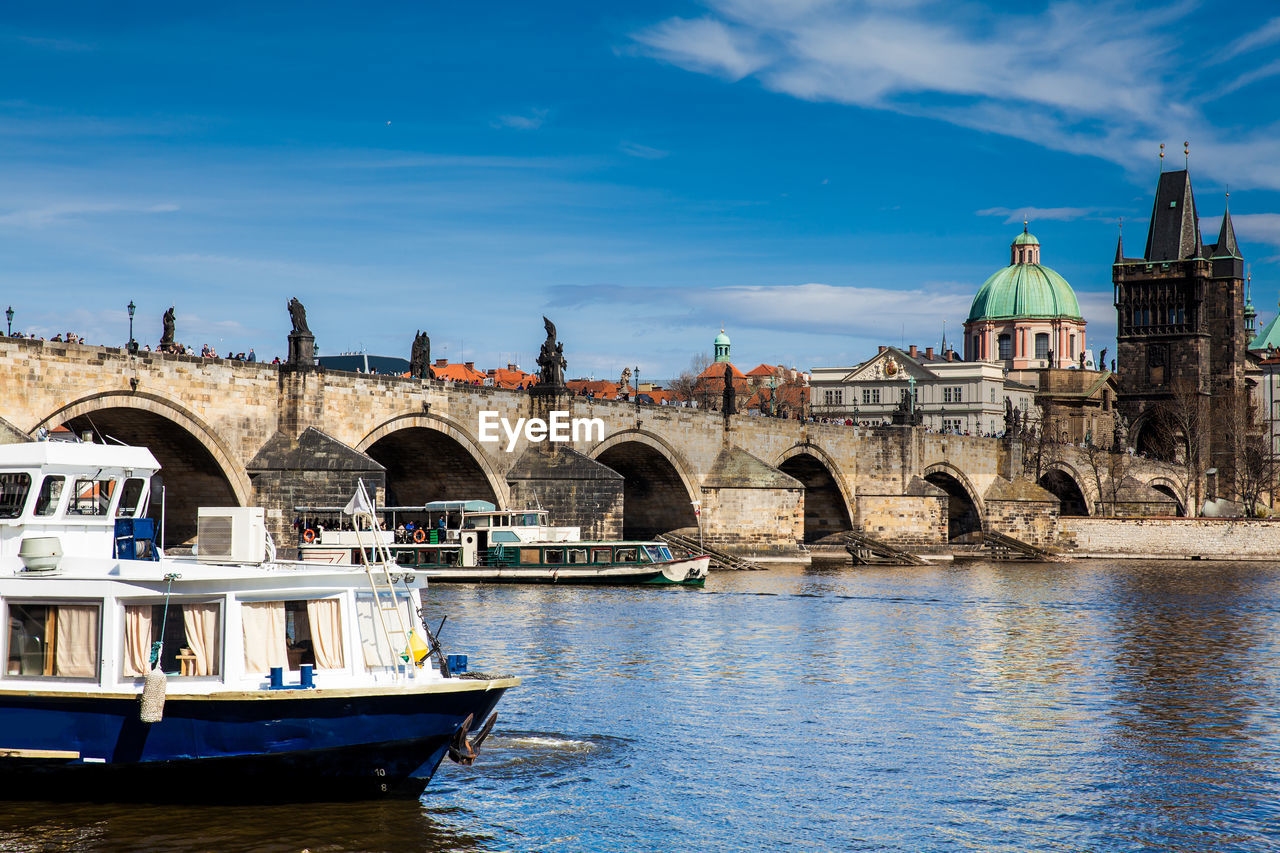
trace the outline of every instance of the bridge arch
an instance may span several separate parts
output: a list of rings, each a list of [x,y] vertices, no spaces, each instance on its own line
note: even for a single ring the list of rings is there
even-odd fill
[[[1146,484],[1151,488],[1172,499],[1176,505],[1176,515],[1184,518],[1187,514],[1186,508],[1187,502],[1178,483],[1169,477],[1157,475],[1146,480]]]
[[[780,453],[773,466],[804,483],[804,541],[809,544],[829,535],[853,530],[850,497],[852,493],[839,467],[824,449],[814,444],[799,443]]]
[[[386,467],[386,485],[389,503],[407,505],[445,499],[454,500],[476,499],[489,500],[505,508],[510,498],[509,488],[478,443],[466,429],[451,419],[429,413],[414,413],[396,415],[381,423],[362,438],[356,448]]]
[[[1080,475],[1074,467],[1062,461],[1054,461],[1037,481],[1037,485],[1053,494],[1060,500],[1060,516],[1088,516],[1093,514],[1093,500],[1097,498],[1088,487],[1088,480]]]
[[[929,466],[924,471],[924,479],[948,493],[948,540],[953,541],[964,541],[981,534],[984,527],[985,512],[981,499],[969,478],[959,469],[948,463],[940,462]]]
[[[701,493],[698,481],[692,474],[692,469],[681,453],[659,436],[640,429],[627,429],[611,435],[588,451],[587,455],[623,476],[623,534],[625,538],[647,539],[668,531],[698,525],[698,518],[694,513],[692,503]]]
[[[173,546],[193,541],[199,506],[248,505],[251,501],[252,489],[247,473],[232,451],[207,423],[185,407],[162,396],[147,392],[107,391],[82,397],[56,410],[34,426],[30,432],[64,425],[76,432],[88,430],[128,444],[147,447],[162,465],[161,480],[165,485],[165,546]],[[158,515],[160,495],[153,495],[153,513]]]

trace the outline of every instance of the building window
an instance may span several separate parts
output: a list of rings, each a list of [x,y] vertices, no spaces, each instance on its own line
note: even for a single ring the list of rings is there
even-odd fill
[[[836,389],[834,390],[826,390],[824,393],[825,404],[829,406],[841,406],[843,403],[843,389]]]
[[[863,404],[879,404],[881,401],[880,394],[880,390],[878,389],[862,389],[862,400]]]
[[[955,387],[949,386],[943,388],[943,402],[948,403],[955,402],[963,402],[962,387]]]
[[[973,338],[971,359],[977,360],[982,359],[984,356],[981,346],[981,335],[974,335]]]
[[[1035,358],[1040,359],[1044,359],[1048,358],[1049,344],[1049,333],[1037,333],[1034,340],[1035,348]]]
[[[990,402],[995,404],[996,400],[996,390],[993,386],[990,390]]]
[[[1072,333],[1069,337],[1069,354],[1072,359],[1075,359],[1076,355],[1076,335]]]
[[[998,336],[998,358],[1001,360],[1009,360],[1012,356],[1012,342],[1010,334],[1002,334]]]

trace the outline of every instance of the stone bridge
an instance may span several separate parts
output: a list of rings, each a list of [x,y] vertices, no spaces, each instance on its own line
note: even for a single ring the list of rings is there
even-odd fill
[[[871,429],[744,416],[725,420],[715,412],[446,384],[415,379],[145,352],[0,337],[1,423],[13,441],[59,427],[150,448],[163,465],[168,545],[191,540],[198,506],[263,505],[278,542],[293,543],[294,506],[345,504],[358,477],[376,486],[386,503],[408,505],[438,499],[483,498],[504,506],[543,505],[561,524],[578,524],[597,538],[640,537],[700,524],[707,541],[757,555],[795,555],[799,543],[856,527],[886,540],[915,545],[940,545],[987,527],[1038,543],[1056,539],[1058,513],[1093,514],[1109,499],[1084,461],[1065,451],[1053,455],[1038,476],[1042,489],[1024,475],[1026,449],[1019,442],[930,434],[918,428],[891,427]],[[603,421],[605,432],[560,445],[519,438],[514,447],[479,440],[482,411],[508,419],[546,417],[553,409]],[[1182,499],[1169,473],[1132,466],[1124,472],[1149,499],[1152,485]]]

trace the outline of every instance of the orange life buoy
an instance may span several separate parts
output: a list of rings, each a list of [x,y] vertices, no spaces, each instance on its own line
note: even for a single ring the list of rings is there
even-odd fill
[[[420,544],[426,541],[426,534],[425,529],[419,528],[414,531],[413,538],[413,542]]]
[[[302,538],[305,543],[311,543],[315,541],[316,537],[316,532],[310,528],[306,528],[302,534]]]

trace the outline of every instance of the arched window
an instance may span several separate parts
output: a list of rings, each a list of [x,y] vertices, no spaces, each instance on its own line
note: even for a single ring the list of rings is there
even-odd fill
[[[1048,333],[1037,333],[1034,340],[1035,350],[1035,356],[1038,360],[1048,358],[1049,342],[1050,337]]]

